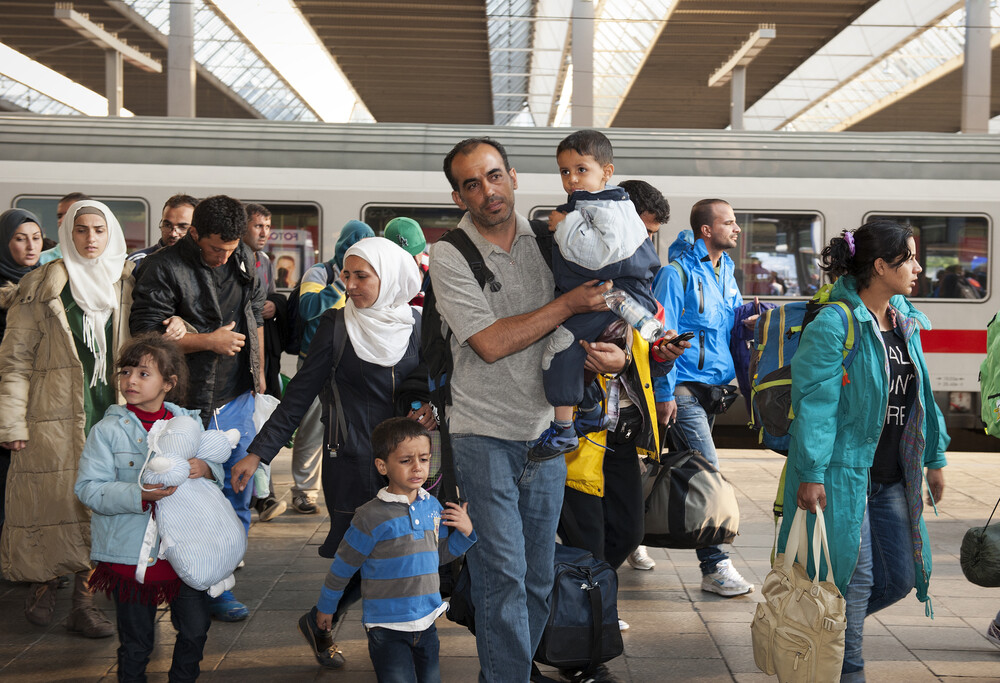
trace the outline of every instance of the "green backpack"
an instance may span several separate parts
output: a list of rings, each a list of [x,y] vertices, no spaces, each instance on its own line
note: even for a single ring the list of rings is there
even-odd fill
[[[996,314],[987,326],[987,354],[980,368],[979,378],[981,390],[981,417],[986,426],[986,433],[1000,439],[1000,321]]]

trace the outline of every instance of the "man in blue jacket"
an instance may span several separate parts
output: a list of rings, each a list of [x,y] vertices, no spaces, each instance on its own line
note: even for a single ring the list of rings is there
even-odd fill
[[[735,309],[743,303],[734,275],[734,263],[726,252],[736,247],[740,229],[731,206],[722,199],[704,199],[692,206],[690,222],[694,237],[693,245],[679,239],[671,248],[671,256],[679,246],[680,252],[669,265],[660,269],[654,279],[653,292],[665,309],[664,328],[694,333],[691,348],[678,358],[672,371],[664,377],[653,378],[658,421],[672,428],[671,435],[677,447],[697,449],[717,468],[719,463],[711,432],[715,416],[708,414],[689,387],[691,382],[718,385],[729,384],[736,376],[729,347]],[[728,597],[750,593],[754,587],[737,572],[726,553],[716,545],[696,550],[703,576],[702,589]]]

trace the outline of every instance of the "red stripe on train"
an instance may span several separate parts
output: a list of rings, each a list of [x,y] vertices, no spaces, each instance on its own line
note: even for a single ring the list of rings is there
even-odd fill
[[[921,340],[924,353],[968,353],[986,355],[986,330],[950,330],[934,329],[934,330],[921,330]]]

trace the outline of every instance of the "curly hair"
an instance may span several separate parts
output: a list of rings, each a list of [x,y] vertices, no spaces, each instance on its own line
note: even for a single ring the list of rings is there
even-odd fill
[[[628,193],[630,199],[634,205],[638,214],[649,212],[659,224],[668,224],[670,217],[670,208],[669,203],[662,193],[648,182],[640,180],[627,180],[618,184]]]
[[[914,235],[911,227],[889,219],[876,219],[866,223],[853,231],[846,231],[840,236],[834,237],[821,253],[822,269],[835,278],[844,275],[849,275],[855,277],[858,291],[864,290],[871,284],[875,261],[882,258],[890,267],[898,268],[913,256],[908,244],[908,239]]]
[[[248,220],[244,205],[238,200],[225,195],[215,195],[200,201],[193,211],[192,225],[196,230],[199,239],[211,235],[218,234],[224,242],[229,242],[241,240],[246,232]]]

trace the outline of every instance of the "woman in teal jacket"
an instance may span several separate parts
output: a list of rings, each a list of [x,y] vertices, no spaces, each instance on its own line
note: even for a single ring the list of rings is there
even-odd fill
[[[873,221],[832,240],[822,253],[823,269],[837,279],[830,298],[848,303],[852,310],[858,351],[847,372],[843,366],[847,330],[840,315],[830,307],[821,311],[805,330],[792,363],[792,404],[794,415],[784,498],[785,510],[802,508],[814,513],[817,505],[824,509],[832,556],[833,578],[847,601],[847,632],[841,681],[863,681],[862,634],[864,617],[903,598],[916,586],[918,599],[927,603],[927,615],[932,614],[927,593],[931,567],[930,546],[922,517],[924,469],[930,494],[937,503],[943,492],[944,453],[949,441],[940,411],[935,404],[918,331],[930,327],[928,320],[906,300],[921,273],[911,229],[891,221]],[[784,517],[777,550],[783,553],[793,515]]]

